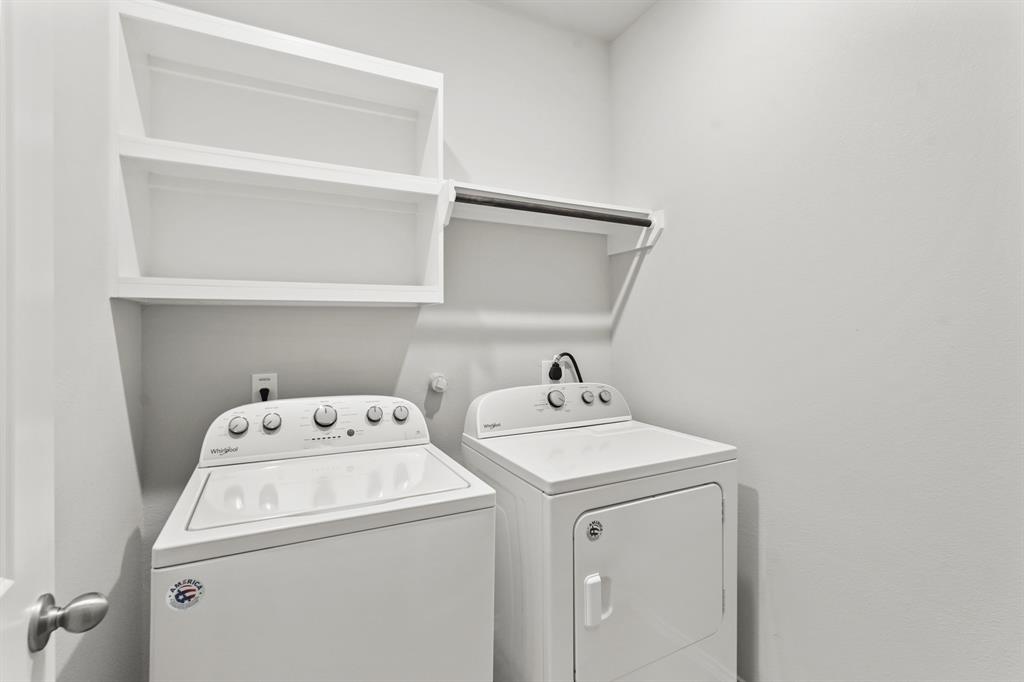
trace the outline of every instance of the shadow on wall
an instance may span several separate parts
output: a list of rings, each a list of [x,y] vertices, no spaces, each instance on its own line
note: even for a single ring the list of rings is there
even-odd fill
[[[446,177],[457,179],[470,177],[472,176],[467,170],[461,160],[456,154],[449,143],[445,141],[444,146],[444,167],[446,171]]]
[[[110,303],[113,326],[130,433],[140,487],[143,483],[144,452],[144,439],[142,407],[142,383],[141,304],[126,300],[111,299]]]
[[[759,591],[759,495],[757,489],[739,484],[738,489],[738,646],[737,676],[740,681],[753,682],[760,679],[758,641]]]
[[[139,579],[149,578],[140,569],[140,557],[144,554],[140,530],[136,528],[128,537],[124,546],[119,576],[107,595],[109,602],[109,610],[104,620],[93,630],[80,636],[60,631],[53,635],[59,639],[83,636],[89,638],[89,646],[77,646],[59,673],[60,680],[102,680],[107,679],[142,680],[147,678],[142,656],[120,656],[111,662],[107,653],[114,651],[141,651],[149,649],[143,619],[148,617],[148,608],[139,600],[144,591]],[[74,595],[60,596],[63,601],[69,601]]]

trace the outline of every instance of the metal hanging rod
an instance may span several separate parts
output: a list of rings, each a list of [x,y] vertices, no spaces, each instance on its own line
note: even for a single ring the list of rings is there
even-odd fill
[[[610,211],[606,212],[595,209],[575,208],[553,203],[540,203],[526,200],[480,194],[476,194],[461,188],[456,188],[455,202],[507,209],[532,212],[642,227],[652,227],[652,220],[648,217],[640,217],[624,215]]]

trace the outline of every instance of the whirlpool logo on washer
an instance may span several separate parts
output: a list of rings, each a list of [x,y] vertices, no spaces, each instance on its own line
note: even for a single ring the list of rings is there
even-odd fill
[[[196,605],[201,600],[205,593],[205,588],[202,582],[194,578],[187,578],[174,583],[169,589],[167,595],[167,602],[170,607],[177,610],[184,610]]]
[[[493,422],[491,423],[487,423],[483,425],[485,429],[494,429],[502,426],[501,422]]]

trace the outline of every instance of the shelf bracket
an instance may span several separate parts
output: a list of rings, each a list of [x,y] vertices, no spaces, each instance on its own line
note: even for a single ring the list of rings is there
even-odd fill
[[[454,181],[448,180],[443,183],[442,190],[442,200],[447,200],[447,206],[443,217],[442,228],[447,227],[451,219],[457,197]]]

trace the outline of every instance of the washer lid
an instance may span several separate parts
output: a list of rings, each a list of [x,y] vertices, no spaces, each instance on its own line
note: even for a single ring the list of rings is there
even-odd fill
[[[464,434],[462,442],[547,494],[557,494],[736,459],[734,446],[732,446],[631,420],[623,422],[481,439]]]
[[[469,483],[422,447],[406,447],[264,463],[246,464],[215,469],[210,473],[187,526],[187,530],[200,530],[281,517],[372,506],[398,499],[443,492],[468,487]]]
[[[324,455],[272,462],[262,462],[196,468],[152,548],[152,563],[154,569],[280,546],[494,507],[494,490],[431,444]]]

